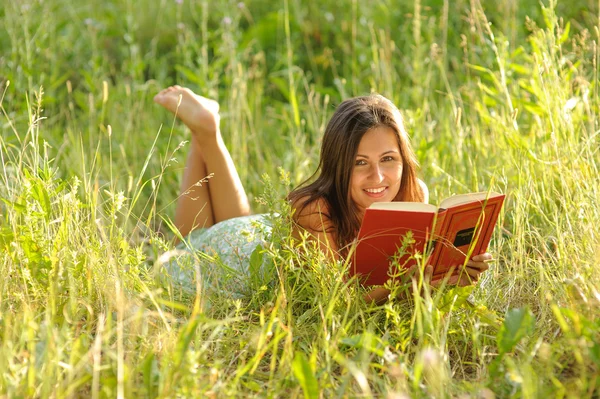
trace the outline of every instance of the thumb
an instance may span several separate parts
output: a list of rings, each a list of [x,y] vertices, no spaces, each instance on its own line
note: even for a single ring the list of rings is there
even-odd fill
[[[433,268],[431,265],[427,265],[425,268],[424,273],[424,279],[427,284],[429,284],[431,281],[433,274]]]

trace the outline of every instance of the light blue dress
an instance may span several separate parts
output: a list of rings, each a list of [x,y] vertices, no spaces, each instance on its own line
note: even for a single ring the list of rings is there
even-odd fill
[[[252,287],[260,284],[266,271],[267,256],[263,253],[271,234],[271,226],[269,220],[269,215],[260,214],[229,219],[218,223],[210,227],[197,229],[191,232],[166,259],[163,263],[173,283],[192,295],[199,288],[205,291],[213,290],[228,291],[234,298],[249,294]]]

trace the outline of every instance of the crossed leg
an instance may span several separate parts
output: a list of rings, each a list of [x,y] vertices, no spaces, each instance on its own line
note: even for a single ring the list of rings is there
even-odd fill
[[[172,86],[155,95],[154,101],[176,115],[192,132],[191,143],[175,214],[175,225],[184,237],[197,227],[207,227],[224,220],[250,214],[249,202],[230,154],[223,141],[219,126],[219,106],[217,102],[195,94],[189,89],[178,86]],[[211,175],[210,181],[202,180]]]

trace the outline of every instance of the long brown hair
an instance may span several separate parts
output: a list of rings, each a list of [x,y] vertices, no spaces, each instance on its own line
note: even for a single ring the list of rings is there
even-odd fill
[[[331,223],[339,248],[343,248],[355,238],[362,222],[357,207],[351,199],[349,193],[351,177],[359,144],[365,133],[372,128],[383,126],[391,128],[396,134],[403,163],[400,191],[394,200],[400,201],[423,202],[424,194],[417,177],[418,163],[404,126],[402,117],[397,107],[389,99],[377,94],[366,96],[356,97],[344,101],[340,104],[329,121],[323,137],[318,168],[312,176],[289,194],[288,199],[296,207],[296,217],[309,205],[318,200],[323,199],[327,202],[329,214],[325,215]],[[313,183],[308,183],[317,176]]]

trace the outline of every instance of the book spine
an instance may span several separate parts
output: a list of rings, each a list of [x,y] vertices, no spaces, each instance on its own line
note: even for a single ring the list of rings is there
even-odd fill
[[[437,274],[436,273],[437,260],[440,255],[443,248],[443,243],[440,241],[444,239],[447,230],[446,221],[447,209],[438,209],[438,212],[437,212],[433,222],[432,231],[433,233],[430,239],[431,253],[428,264],[434,266],[433,275]]]

